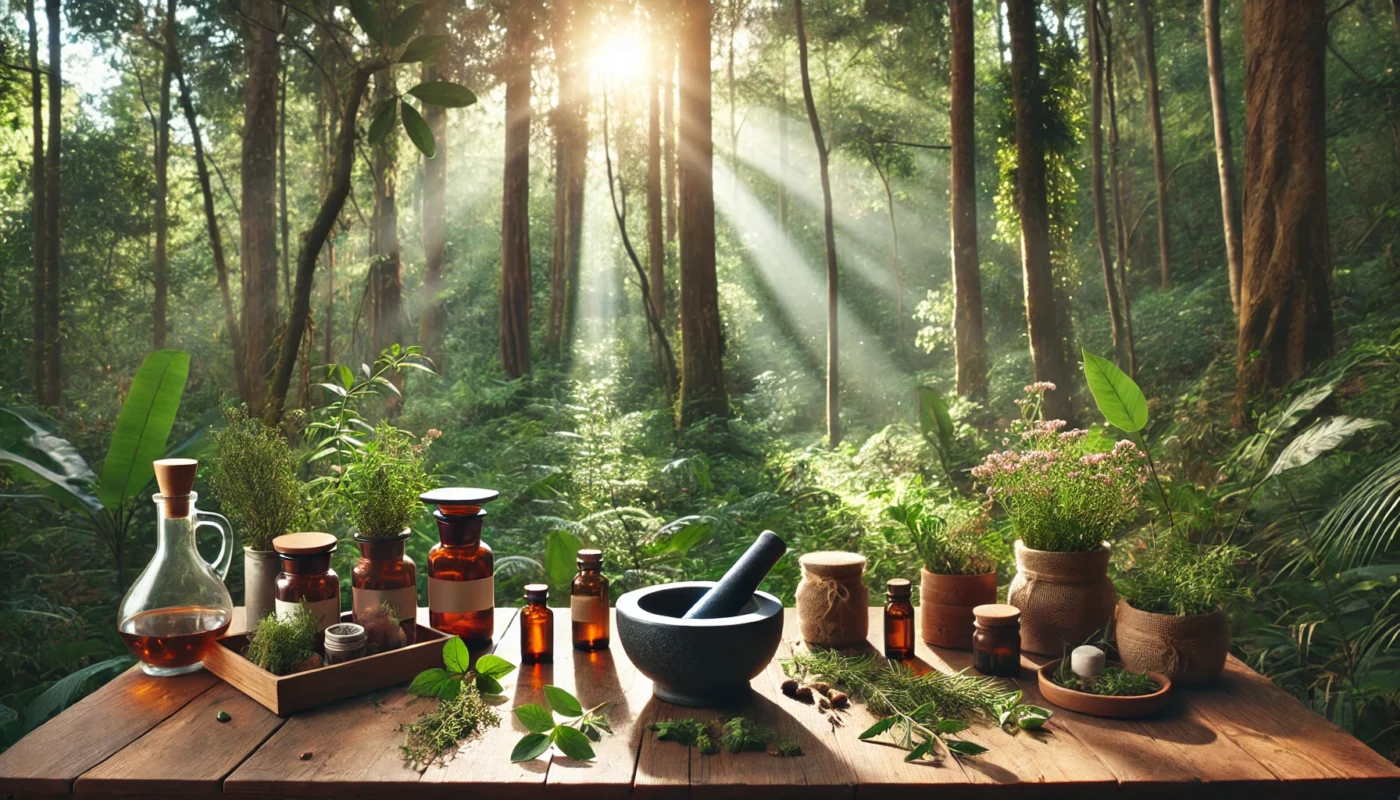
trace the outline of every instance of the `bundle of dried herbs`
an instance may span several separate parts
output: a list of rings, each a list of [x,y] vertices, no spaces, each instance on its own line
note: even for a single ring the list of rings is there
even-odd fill
[[[439,700],[435,709],[424,714],[418,721],[401,725],[399,729],[407,734],[405,743],[401,748],[406,762],[411,765],[425,767],[443,758],[461,742],[481,734],[484,730],[500,726],[500,717],[485,701],[474,683],[464,683],[453,697]]]

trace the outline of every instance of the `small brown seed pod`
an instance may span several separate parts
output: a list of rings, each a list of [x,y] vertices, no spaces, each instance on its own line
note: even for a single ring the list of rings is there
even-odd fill
[[[813,693],[810,687],[804,686],[796,688],[796,689],[793,695],[794,698],[802,702],[807,703],[813,702]]]
[[[790,678],[785,680],[781,684],[781,690],[784,695],[795,698],[799,684],[796,680]]]
[[[842,709],[849,707],[849,698],[847,694],[837,690],[833,690],[829,696],[830,701],[833,708]]]
[[[832,690],[830,683],[818,681],[807,684],[816,692],[823,695],[829,695]]]

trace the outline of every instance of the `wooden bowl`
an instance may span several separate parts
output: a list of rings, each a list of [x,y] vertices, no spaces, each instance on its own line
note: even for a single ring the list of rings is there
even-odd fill
[[[1042,666],[1038,671],[1038,686],[1043,697],[1049,702],[1064,709],[1099,717],[1124,718],[1136,718],[1149,716],[1162,710],[1170,700],[1173,683],[1165,676],[1156,672],[1147,673],[1161,688],[1153,694],[1134,696],[1113,696],[1092,694],[1068,689],[1055,682],[1053,676],[1061,661],[1057,659]],[[1123,668],[1122,663],[1109,662],[1108,666]]]

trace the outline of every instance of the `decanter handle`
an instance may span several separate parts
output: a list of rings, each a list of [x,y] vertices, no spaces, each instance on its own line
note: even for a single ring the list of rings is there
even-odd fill
[[[215,513],[198,510],[195,525],[196,534],[200,527],[212,527],[220,533],[221,548],[217,557],[210,565],[221,580],[224,580],[231,565],[233,550],[230,539],[231,524],[224,516]]]

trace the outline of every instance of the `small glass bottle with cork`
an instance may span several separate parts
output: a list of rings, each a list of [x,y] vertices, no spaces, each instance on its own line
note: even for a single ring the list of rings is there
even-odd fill
[[[884,610],[884,654],[887,659],[908,660],[915,657],[914,622],[915,613],[911,598],[912,586],[909,580],[901,578],[888,580],[887,587],[887,603]]]
[[[548,588],[546,584],[529,584],[524,587],[526,606],[520,611],[521,651],[521,662],[527,664],[546,664],[553,662],[554,623],[552,610],[547,606]]]
[[[492,549],[480,538],[487,513],[481,506],[500,497],[496,490],[462,487],[444,487],[420,495],[422,501],[434,506],[433,516],[439,531],[440,543],[431,549],[427,558],[427,583],[430,627],[459,637],[470,646],[489,645],[494,635],[494,555]]]
[[[985,604],[974,607],[975,628],[973,640],[973,664],[978,671],[986,675],[1001,677],[1017,677],[1020,672],[1020,608],[1006,604]]]
[[[586,651],[606,650],[609,646],[610,629],[609,606],[609,582],[601,572],[603,556],[602,551],[597,549],[580,549],[577,553],[578,572],[571,583],[571,614],[573,647],[577,650]]]

